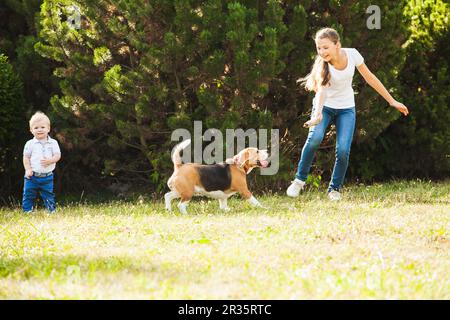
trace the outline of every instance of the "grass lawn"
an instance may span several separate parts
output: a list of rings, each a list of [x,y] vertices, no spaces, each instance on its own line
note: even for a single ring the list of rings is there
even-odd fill
[[[42,210],[26,216],[18,209],[0,209],[0,299],[450,299],[450,183],[411,181],[366,186],[356,185],[346,187],[343,200],[337,203],[328,201],[323,190],[312,189],[293,199],[280,195],[258,196],[259,200],[270,209],[255,209],[235,195],[229,200],[230,212],[219,212],[217,200],[198,198],[188,206],[188,215],[165,212],[163,201],[114,202],[100,205],[75,204],[58,207],[58,214],[50,216]]]

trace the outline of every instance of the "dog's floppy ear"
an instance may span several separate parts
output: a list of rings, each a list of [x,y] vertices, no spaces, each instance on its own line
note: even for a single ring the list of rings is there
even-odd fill
[[[238,161],[240,165],[241,169],[244,166],[247,161],[249,161],[249,151],[244,149],[238,155]]]

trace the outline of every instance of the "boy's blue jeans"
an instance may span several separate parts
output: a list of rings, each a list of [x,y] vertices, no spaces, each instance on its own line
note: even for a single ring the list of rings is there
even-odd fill
[[[29,178],[24,178],[24,185],[23,198],[22,205],[23,211],[27,212],[32,211],[34,201],[39,192],[43,201],[44,205],[48,211],[52,212],[56,210],[55,196],[53,192],[53,174],[46,177],[37,177],[33,175]]]
[[[301,180],[306,181],[314,156],[315,152],[323,140],[327,127],[333,122],[336,127],[336,158],[331,180],[328,189],[328,193],[332,190],[339,191],[344,181],[345,175],[347,170],[351,145],[355,128],[356,116],[355,107],[343,109],[335,109],[324,106],[323,111],[323,119],[319,124],[309,129],[309,133],[306,141],[301,153],[301,157],[298,165],[298,169],[296,174],[296,178]]]

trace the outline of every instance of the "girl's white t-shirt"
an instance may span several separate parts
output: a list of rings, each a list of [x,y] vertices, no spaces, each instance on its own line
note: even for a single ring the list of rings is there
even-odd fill
[[[357,49],[353,48],[342,48],[347,56],[347,66],[342,70],[335,69],[329,62],[328,65],[331,76],[329,84],[325,90],[326,97],[325,99],[324,106],[336,109],[343,109],[353,107],[355,106],[354,92],[352,86],[352,81],[356,66],[360,66],[364,61],[364,59]]]

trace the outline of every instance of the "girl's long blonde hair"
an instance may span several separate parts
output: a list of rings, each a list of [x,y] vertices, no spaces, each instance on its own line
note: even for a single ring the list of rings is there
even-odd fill
[[[297,82],[299,82],[304,86],[306,90],[311,91],[317,92],[320,86],[325,86],[329,83],[330,79],[330,73],[328,63],[322,59],[319,55],[317,55],[313,66],[310,73],[306,77],[298,79]],[[336,44],[340,39],[339,35],[335,29],[329,28],[321,28],[315,35],[314,40],[322,39],[326,38]]]

